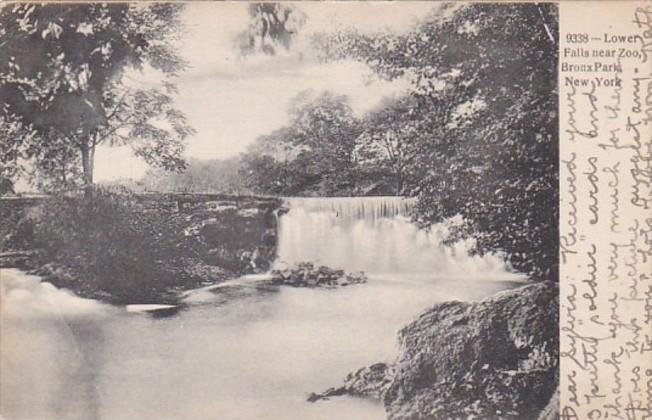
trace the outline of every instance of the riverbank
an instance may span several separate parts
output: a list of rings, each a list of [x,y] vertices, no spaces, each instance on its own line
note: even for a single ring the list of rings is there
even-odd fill
[[[313,401],[343,395],[371,398],[382,402],[390,420],[462,419],[471,418],[496,419],[518,419],[555,418],[559,415],[554,396],[558,386],[558,284],[551,282],[541,282],[502,292],[476,303],[448,302],[437,304],[399,331],[400,356],[392,363],[378,363],[349,374],[343,385],[309,397]]]
[[[21,268],[59,287],[68,289],[80,296],[118,304],[141,303],[175,303],[181,291],[217,283],[243,275],[268,271],[276,256],[278,225],[278,213],[283,211],[281,199],[247,196],[231,196],[219,194],[132,194],[103,192],[90,200],[80,197],[17,197],[0,199],[0,266]]]
[[[38,269],[65,267],[76,271],[76,256],[84,255],[87,273],[99,276],[91,281],[72,270],[69,287],[58,273],[55,284],[85,295],[116,303],[180,303],[174,311],[134,317],[132,307],[110,307],[108,318],[94,332],[106,328],[117,348],[112,389],[123,387],[124,357],[160,361],[142,371],[136,389],[171,367],[194,384],[205,382],[204,404],[217,404],[240,413],[243,407],[265,407],[264,414],[277,410],[278,417],[331,418],[422,420],[437,418],[536,418],[542,411],[554,411],[555,402],[547,403],[557,384],[558,287],[553,283],[529,283],[505,266],[497,255],[469,256],[464,247],[454,251],[441,246],[437,230],[427,236],[408,220],[401,198],[386,198],[339,200],[316,199],[286,200],[289,211],[277,225],[282,203],[259,200],[194,199],[189,203],[160,197],[152,203],[140,196],[127,196],[127,203],[110,194],[94,198],[104,204],[87,207],[88,202],[76,200],[32,206],[15,222],[16,231],[32,232],[32,243],[45,247],[35,259],[49,257]],[[28,297],[64,296],[74,308],[79,301],[38,278],[24,279],[16,272],[15,290],[5,294],[18,313]],[[157,417],[161,389],[150,399],[140,397],[123,404],[124,395],[108,404],[117,419],[136,406]],[[181,399],[194,402],[179,412],[179,417],[191,418],[197,391]],[[152,354],[134,354],[134,349],[143,347],[143,337],[147,335]],[[319,395],[306,393],[335,385],[349,372],[344,384]],[[268,276],[243,276],[229,282],[222,281],[258,270],[269,272]],[[89,344],[88,359],[105,345]],[[88,335],[83,329],[76,334],[74,345]],[[76,382],[77,376],[64,375],[56,380]],[[274,256],[280,269],[266,270]],[[163,342],[174,354],[159,354]],[[48,330],[52,325],[35,320],[39,328]],[[246,420],[262,418],[260,413],[248,413]],[[401,346],[398,356],[395,345],[398,330]],[[43,226],[46,220],[58,220],[54,227]],[[366,275],[346,275],[364,268]],[[140,278],[142,265],[152,269]],[[74,322],[67,320],[62,328],[67,331]],[[96,366],[82,367],[97,375]],[[86,253],[88,243],[98,252]],[[332,401],[308,403],[327,398]],[[13,240],[30,238],[25,234]]]

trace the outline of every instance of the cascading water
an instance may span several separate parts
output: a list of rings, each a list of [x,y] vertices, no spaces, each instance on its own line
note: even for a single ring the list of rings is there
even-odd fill
[[[495,255],[469,256],[470,242],[461,242],[451,247],[441,245],[447,231],[446,225],[436,225],[429,232],[418,228],[410,219],[416,200],[399,197],[339,197],[335,198],[288,198],[289,212],[280,218],[278,265],[291,265],[301,262],[309,262],[352,271],[363,271],[374,274],[405,274],[452,278],[452,277],[505,279],[516,277],[507,268],[502,258]]]
[[[511,276],[498,256],[468,257],[465,243],[449,249],[440,245],[446,227],[437,225],[430,234],[417,229],[409,220],[415,202],[395,197],[367,198],[289,198],[290,212],[280,217],[279,264],[306,261],[352,271],[365,270],[369,283],[333,289],[258,286],[258,281],[235,280],[185,294],[185,308],[169,317],[155,318],[83,299],[15,270],[0,270],[0,311],[3,345],[0,355],[0,410],[7,418],[79,420],[133,420],[163,418],[198,420],[217,417],[233,420],[288,419],[323,420],[332,419],[385,420],[383,405],[355,398],[339,398],[313,404],[305,401],[309,392],[318,392],[341,383],[347,373],[380,361],[392,361],[396,356],[396,332],[431,304],[452,300],[477,300],[514,285],[508,281],[484,281],[489,277],[506,280]]]

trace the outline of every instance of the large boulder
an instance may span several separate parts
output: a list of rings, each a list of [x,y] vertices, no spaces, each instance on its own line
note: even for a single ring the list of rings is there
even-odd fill
[[[558,330],[558,284],[550,282],[543,282],[505,291],[477,303],[449,302],[436,305],[400,331],[400,355],[394,364],[378,363],[349,374],[342,385],[308,397],[311,402],[342,395],[365,397],[383,401],[390,420],[485,419],[528,419],[551,420],[558,417],[558,361],[559,353]]]
[[[390,420],[463,419],[475,418],[488,419],[536,419],[549,402],[557,386],[559,346],[558,337],[558,285],[551,282],[542,282],[503,292],[477,303],[449,302],[436,305],[399,332],[401,350],[394,377],[383,397]]]

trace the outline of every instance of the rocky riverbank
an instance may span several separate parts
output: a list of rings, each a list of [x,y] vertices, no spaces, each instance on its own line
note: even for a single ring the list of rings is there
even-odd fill
[[[503,292],[477,303],[447,302],[434,306],[399,332],[400,354],[397,360],[390,364],[379,363],[350,374],[342,386],[330,389],[320,394],[310,394],[309,401],[315,401],[341,395],[362,396],[382,401],[390,420],[468,419],[552,419],[559,416],[554,396],[558,386],[558,287],[556,283],[541,282]]]
[[[351,273],[345,273],[345,271],[340,269],[334,269],[324,266],[315,267],[311,262],[302,262],[291,268],[272,270],[270,282],[275,285],[280,285],[296,287],[321,287],[328,288],[343,287],[356,284],[367,283],[367,278],[365,274],[361,272]]]
[[[273,198],[211,194],[138,194],[120,195],[99,193],[91,206],[80,197],[17,197],[0,199],[0,266],[22,268],[39,275],[56,286],[69,289],[81,296],[100,299],[114,303],[147,303],[174,302],[182,290],[219,282],[245,274],[266,272],[276,257],[278,214],[283,211],[282,200]]]

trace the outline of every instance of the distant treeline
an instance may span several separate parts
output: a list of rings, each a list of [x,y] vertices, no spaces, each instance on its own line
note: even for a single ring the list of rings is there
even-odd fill
[[[408,77],[413,87],[405,96],[386,100],[362,118],[355,117],[346,98],[327,92],[304,92],[292,102],[289,124],[261,138],[236,160],[201,164],[192,162],[185,175],[170,177],[172,189],[246,191],[262,194],[335,196],[392,194],[418,197],[415,220],[425,227],[460,214],[466,222],[452,233],[450,241],[466,237],[475,238],[478,252],[503,252],[515,267],[537,278],[556,278],[558,261],[558,148],[557,81],[558,20],[556,4],[494,4],[446,4],[409,33],[368,35],[350,31],[316,38],[315,42],[326,60],[353,59],[364,61],[383,78]],[[146,183],[167,178],[154,174],[145,177]]]
[[[402,112],[418,111],[418,107],[409,96],[393,99],[387,98],[373,111],[361,118],[355,116],[346,97],[328,92],[317,93],[307,90],[296,97],[291,106],[291,123],[267,135],[261,136],[240,156],[222,160],[217,159],[209,160],[189,159],[184,172],[171,172],[160,169],[150,169],[141,180],[129,184],[133,189],[156,191],[245,193],[286,196],[335,196],[402,195],[408,192],[407,188],[412,184],[407,178],[419,176],[410,172],[408,143],[412,141],[407,127],[399,127]]]
[[[186,192],[204,192],[236,194],[251,194],[251,189],[246,186],[240,174],[242,166],[240,158],[204,160],[194,159],[187,159],[186,168],[183,172],[172,172],[157,168],[149,169],[143,177],[136,181],[117,180],[116,183],[127,186],[136,191]]]

